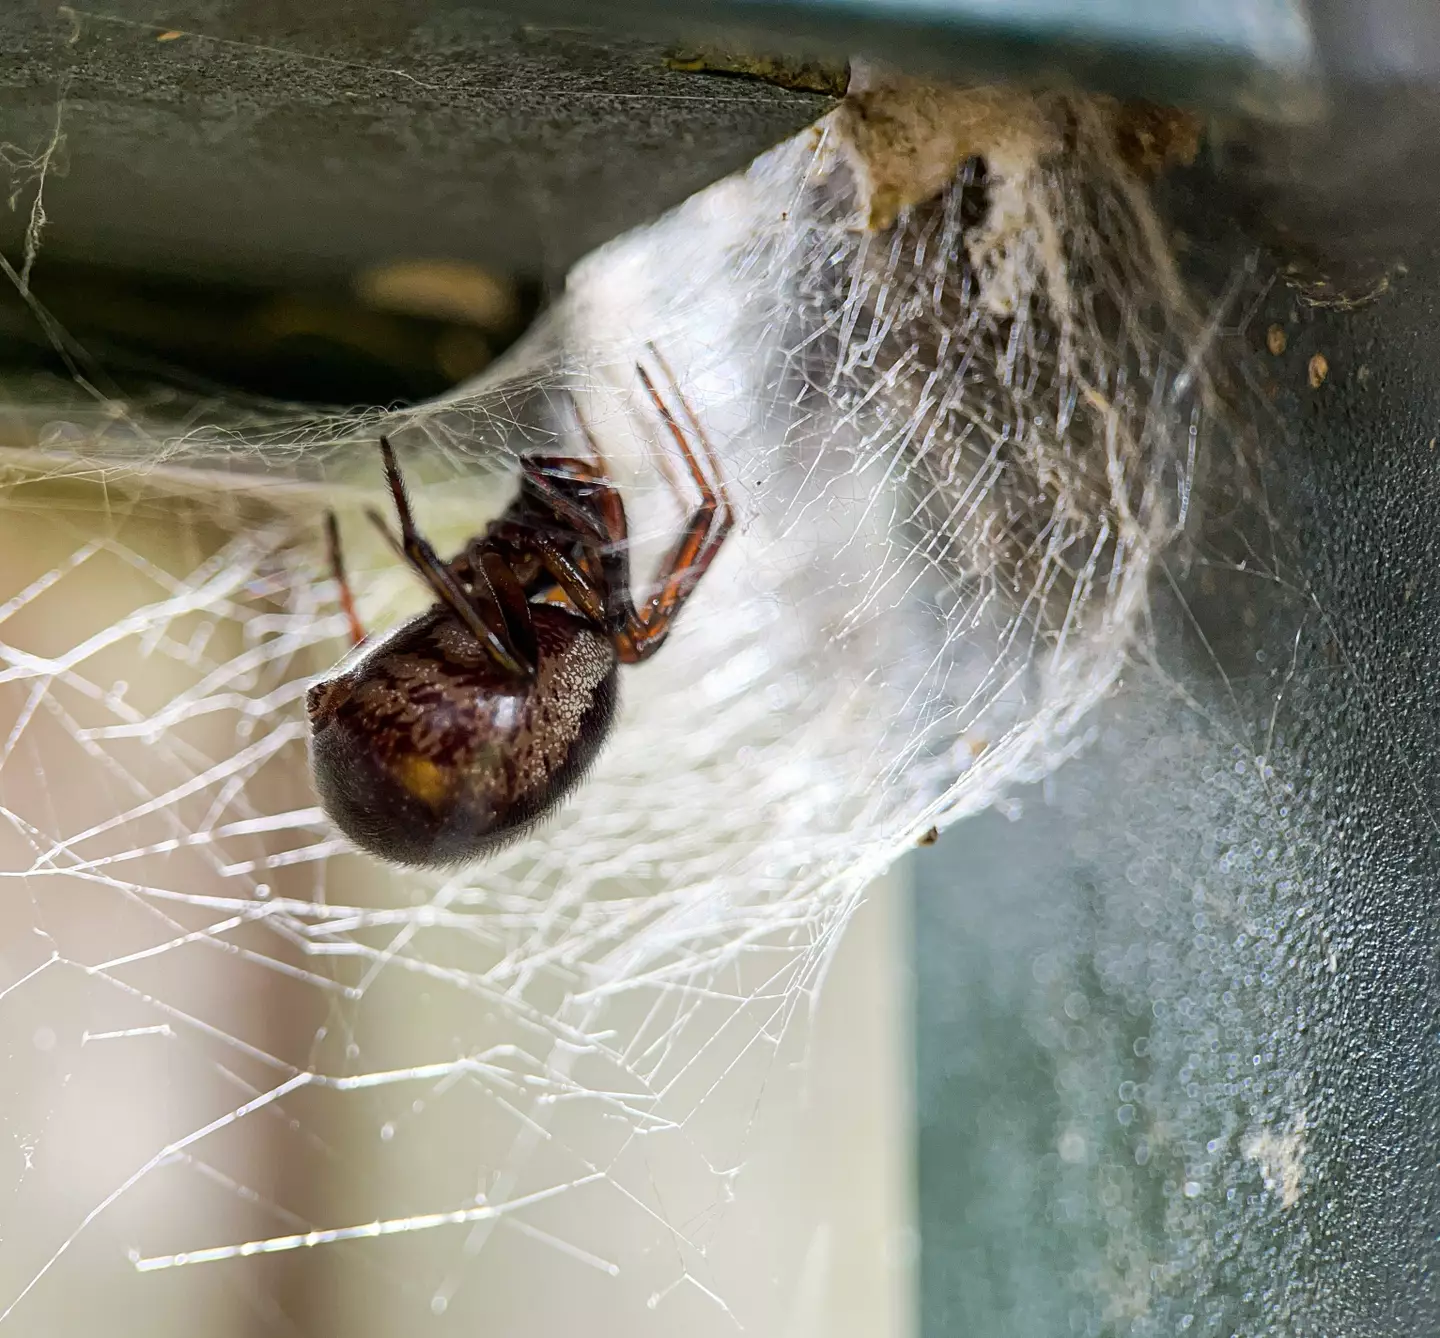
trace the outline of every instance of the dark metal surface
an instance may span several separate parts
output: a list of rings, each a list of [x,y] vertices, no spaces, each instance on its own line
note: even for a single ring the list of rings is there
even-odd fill
[[[451,0],[309,0],[304,4],[249,0],[108,0],[69,7],[38,0],[16,0],[0,8],[0,121],[21,209],[5,217],[0,244],[16,255],[40,158],[59,130],[64,144],[47,166],[42,254],[165,272],[210,274],[253,282],[334,280],[363,266],[399,257],[457,257],[512,275],[558,282],[576,258],[738,167],[822,112],[830,99],[765,84],[679,73],[665,66],[666,42],[540,22]]]
[[[642,0],[585,5],[575,0],[501,0],[483,7],[457,0],[310,0],[101,0],[69,6],[46,0],[15,0],[0,11],[0,115],[19,211],[4,219],[0,243],[15,253],[36,175],[46,171],[44,250],[71,260],[265,283],[330,281],[395,256],[453,256],[554,286],[577,257],[731,171],[819,114],[831,100],[813,91],[670,69],[665,58],[676,47],[822,55],[840,63],[856,50],[955,76],[1059,76],[1120,93],[1295,116],[1309,105],[1310,28],[1294,0],[1148,6],[1117,0],[1082,10],[1045,0],[1002,6],[969,0],[866,4],[818,0],[714,0],[682,7]]]
[[[459,0],[317,0],[300,6],[273,0],[103,0],[71,6],[48,0],[15,0],[0,11],[0,108],[10,180],[20,206],[0,226],[0,244],[15,252],[36,174],[46,170],[45,248],[68,259],[261,282],[328,281],[394,256],[452,256],[553,285],[578,256],[732,170],[820,113],[831,101],[815,91],[670,69],[666,56],[676,48],[822,56],[840,62],[856,51],[959,77],[1057,77],[1122,94],[1294,119],[1314,113],[1316,66],[1380,81],[1433,75],[1440,44],[1440,18],[1419,0],[1303,6],[1296,0],[1192,0],[1169,6],[1119,0],[1079,8],[1052,0],[999,5],[986,0],[715,0],[679,7],[654,0],[498,0],[482,7]]]

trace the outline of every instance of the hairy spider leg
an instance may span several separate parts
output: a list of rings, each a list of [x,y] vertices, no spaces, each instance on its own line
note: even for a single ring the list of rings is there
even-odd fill
[[[344,564],[337,516],[333,510],[326,513],[326,531],[328,552],[332,576],[338,588],[340,606],[347,620],[352,645],[358,646],[365,640],[366,634],[358,615],[353,595]]]
[[[718,494],[701,468],[685,434],[642,366],[636,369],[652,401],[682,453],[703,499],[660,567],[656,589],[642,610],[632,612],[619,651],[623,662],[638,662],[655,652],[667,634],[676,612],[710,565],[733,526],[734,519],[715,452],[677,387],[671,385],[694,427],[708,463],[716,472],[719,489]]]
[[[734,523],[718,460],[698,421],[662,359],[657,357],[717,479],[713,485],[684,432],[642,366],[636,366],[641,382],[682,454],[701,499],[657,574],[657,591],[637,610],[630,589],[628,526],[622,497],[613,482],[595,436],[572,398],[572,409],[591,458],[531,456],[522,465],[525,481],[556,516],[570,525],[581,552],[579,562],[572,561],[557,544],[533,526],[533,516],[504,523],[486,541],[533,553],[579,611],[604,625],[615,638],[619,659],[630,664],[648,658],[661,645],[680,606],[715,556]],[[588,496],[578,498],[561,481],[587,485]]]
[[[634,663],[653,655],[667,635],[676,612],[714,558],[733,525],[733,515],[715,452],[662,357],[656,356],[697,435],[709,466],[715,472],[719,492],[701,467],[684,432],[641,364],[635,370],[681,453],[702,500],[656,574],[658,588],[642,609],[637,609],[630,593],[627,524],[622,499],[611,481],[594,434],[572,399],[576,420],[591,455],[591,461],[547,458],[543,465],[550,478],[565,477],[594,484],[597,516],[603,522],[608,543],[597,555],[605,577],[607,611],[622,662]],[[539,476],[536,483],[549,500],[558,499],[564,492]],[[562,513],[580,520],[585,509],[565,497]]]
[[[534,661],[527,661],[512,640],[503,605],[488,589],[482,594],[477,585],[478,601],[468,597],[429,543],[419,533],[414,523],[407,492],[389,438],[381,436],[380,443],[385,470],[401,528],[401,539],[397,541],[383,517],[373,509],[367,510],[366,515],[397,551],[417,572],[436,596],[454,612],[461,622],[489,651],[499,665],[520,677],[531,678],[535,673]]]
[[[498,526],[487,539],[477,542],[467,553],[467,562],[473,564],[487,547],[508,548],[513,552],[535,558],[575,609],[599,627],[608,631],[605,598],[605,578],[592,567],[573,559],[547,536],[522,522],[505,522]]]
[[[525,466],[526,477],[558,515],[572,524],[580,547],[579,563],[568,561],[555,543],[530,544],[556,582],[572,601],[614,635],[618,635],[633,610],[626,597],[630,584],[628,526],[622,497],[607,472],[591,432],[576,408],[576,419],[594,458],[588,461],[569,457],[530,457]],[[590,491],[585,505],[558,486],[557,479],[586,484]]]
[[[647,351],[660,370],[667,384],[679,402],[692,431],[705,447],[708,467],[714,476],[714,483],[727,509],[730,502],[725,489],[723,471],[696,414],[681,390],[679,382],[667,360],[653,342],[647,342]],[[684,505],[684,496],[679,492],[678,481],[669,465],[670,456],[668,452],[661,457],[665,464],[663,471],[679,499]],[[673,436],[674,428],[668,422],[669,416],[665,416]],[[688,461],[693,473],[694,461]],[[643,368],[638,369],[644,379]]]

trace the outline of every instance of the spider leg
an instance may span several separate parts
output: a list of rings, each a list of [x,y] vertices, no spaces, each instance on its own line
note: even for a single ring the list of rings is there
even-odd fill
[[[668,634],[674,616],[719,550],[719,542],[708,542],[714,513],[703,506],[693,514],[690,522],[661,567],[658,589],[640,610],[635,609],[632,603],[620,634],[619,653],[622,662],[633,663],[644,660],[655,652]]]
[[[641,610],[631,607],[620,637],[619,652],[623,662],[637,662],[654,653],[667,635],[676,612],[708,568],[733,527],[734,517],[717,457],[694,412],[682,397],[666,364],[655,354],[665,372],[715,476],[714,485],[701,467],[685,433],[642,366],[636,368],[648,394],[683,455],[702,500],[662,564],[657,577],[658,588]]]
[[[604,604],[603,624],[615,635],[635,614],[629,594],[630,582],[628,525],[622,496],[610,477],[606,461],[593,432],[572,396],[570,401],[576,424],[589,452],[589,460],[566,457],[536,457],[551,480],[561,477],[592,484],[591,505],[579,534],[583,551],[577,569],[587,588]],[[547,569],[571,598],[581,607],[551,562],[546,560]],[[553,500],[554,485],[552,481],[545,493],[547,500]],[[570,515],[557,506],[557,512]]]
[[[468,572],[472,588],[484,606],[493,606],[506,630],[511,646],[519,656],[532,665],[538,664],[538,649],[533,616],[525,588],[498,543],[491,538],[472,541],[466,550],[464,564]]]
[[[614,487],[606,475],[587,462],[566,457],[552,456],[529,456],[522,463],[522,473],[526,486],[531,487],[555,513],[581,532],[602,540],[610,537],[608,527],[596,510],[590,509],[559,484],[560,480],[588,485],[600,499],[606,491],[614,493]],[[623,529],[623,507],[620,512]]]
[[[536,559],[575,609],[592,622],[607,630],[611,627],[606,600],[608,582],[604,566],[604,550],[598,542],[591,546],[586,536],[580,536],[578,552],[568,553],[546,533],[535,528],[524,520],[505,519],[495,527],[480,545],[472,545],[465,558],[467,564],[474,564],[476,547],[487,545],[504,553]]]
[[[607,584],[603,573],[573,562],[563,553],[547,541],[542,540],[532,546],[546,569],[566,596],[584,616],[601,627],[607,627],[606,588]]]
[[[699,419],[681,391],[673,373],[652,343],[648,349],[663,370],[691,428],[705,455],[707,470],[702,471],[684,431],[658,393],[643,367],[636,367],[649,395],[674,439],[679,446],[702,498],[701,511],[709,510],[716,520],[705,545],[689,560],[689,565],[697,569],[696,578],[703,572],[733,527],[734,515],[724,481],[724,471]],[[669,570],[668,564],[662,568],[662,573]]]
[[[656,464],[672,495],[683,510],[688,509],[688,500],[685,494],[678,474],[669,453],[661,451],[656,459]]]
[[[367,516],[398,552],[422,578],[436,596],[454,612],[461,622],[489,651],[494,659],[504,668],[520,677],[534,677],[535,667],[533,660],[527,660],[513,641],[501,601],[497,597],[487,601],[492,606],[483,611],[469,598],[431,546],[419,533],[414,522],[405,485],[388,438],[381,436],[380,441],[385,470],[401,528],[401,537],[397,540],[382,517],[375,510],[367,510]]]
[[[647,343],[647,350],[663,374],[681,408],[691,430],[704,450],[709,473],[713,475],[715,490],[726,509],[731,508],[724,482],[724,471],[711,443],[693,408],[680,389],[679,382],[667,361],[653,343]],[[693,473],[696,469],[695,461],[672,415],[660,404],[660,411],[672,435],[678,442]],[[653,386],[641,367],[637,367],[652,399],[658,399]]]
[[[328,552],[332,576],[338,587],[340,607],[347,620],[352,645],[358,646],[365,640],[366,634],[358,616],[353,595],[345,568],[336,514],[333,510],[326,513],[326,531]]]

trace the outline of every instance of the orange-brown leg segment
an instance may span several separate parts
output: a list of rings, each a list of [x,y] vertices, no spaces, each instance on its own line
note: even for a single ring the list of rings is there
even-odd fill
[[[608,476],[587,462],[566,457],[532,456],[524,460],[522,471],[527,482],[555,512],[579,531],[601,540],[611,540],[609,515],[611,496],[618,501],[618,495]],[[567,482],[589,485],[594,495],[581,501],[560,485]],[[619,510],[621,532],[624,533],[624,512],[621,504]],[[595,503],[593,511],[585,503]]]
[[[352,645],[358,646],[365,640],[366,634],[360,621],[344,564],[337,517],[333,510],[326,514],[326,530],[328,551],[332,575],[337,587],[341,609],[347,620]]]
[[[694,412],[680,393],[672,374],[654,349],[650,350],[662,367],[715,477],[714,485],[700,465],[684,431],[642,367],[636,368],[648,395],[679,448],[702,500],[658,571],[657,589],[641,610],[632,609],[620,639],[619,654],[623,662],[639,662],[655,652],[662,643],[679,608],[714,559],[735,522],[718,460]]]
[[[577,565],[545,539],[532,540],[532,548],[540,558],[547,571],[574,606],[591,621],[604,626],[606,622],[603,573]]]
[[[597,495],[598,513],[611,543],[619,548],[628,542],[628,528],[622,499],[611,478],[606,460],[592,431],[572,396],[571,409],[580,432],[585,441],[590,457],[588,461],[573,461],[572,463],[588,470],[588,477],[604,487]]]
[[[646,348],[660,369],[680,406],[692,432],[704,451],[708,475],[713,477],[713,485],[720,502],[727,511],[731,509],[721,464],[694,410],[680,389],[679,383],[668,363],[655,345],[649,342]],[[662,403],[660,410],[672,435],[679,443],[693,474],[697,466],[674,419]],[[642,368],[638,368],[653,400],[656,395]]]
[[[643,366],[637,368],[642,384],[679,450],[701,499],[658,571],[656,592],[638,610],[631,593],[627,520],[622,497],[610,477],[600,447],[577,405],[571,404],[590,457],[530,456],[523,465],[526,485],[546,510],[514,515],[512,522],[493,529],[487,542],[535,555],[577,612],[609,629],[621,661],[633,663],[649,657],[661,645],[680,606],[713,560],[734,522],[719,462],[693,410],[683,398],[667,365],[656,355],[705,458],[703,467],[685,430],[660,395]],[[544,531],[545,511],[568,527],[579,551],[574,554]],[[667,474],[682,501],[678,480]]]

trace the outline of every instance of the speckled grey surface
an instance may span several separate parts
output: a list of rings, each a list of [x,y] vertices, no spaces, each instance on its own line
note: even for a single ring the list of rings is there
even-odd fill
[[[1291,114],[1308,99],[1309,31],[1294,0],[1190,0],[1168,7],[1118,0],[1077,13],[1060,0],[1000,8],[986,0],[869,4],[838,0],[700,0],[680,6],[655,0],[500,0],[485,6],[454,0],[100,0],[11,0],[0,9],[0,117],[10,165],[45,148],[58,120],[66,142],[48,177],[46,246],[66,257],[140,269],[278,282],[325,282],[364,264],[399,256],[446,255],[555,285],[575,258],[729,172],[821,113],[829,99],[759,82],[677,72],[663,62],[674,46],[817,54],[835,62],[859,50],[920,68],[975,78],[1010,74],[1072,78],[1110,92]],[[24,219],[0,210],[0,245],[16,246]]]
[[[556,282],[578,256],[740,166],[823,111],[828,99],[753,82],[677,73],[664,65],[667,43],[522,20],[454,0],[305,0],[97,0],[70,8],[29,0],[9,0],[0,11],[0,138],[28,155],[49,143],[58,112],[66,143],[45,186],[45,248],[72,258],[153,269],[273,281],[323,281],[391,257],[447,256]],[[0,243],[15,254],[28,192],[19,215],[0,211]]]

